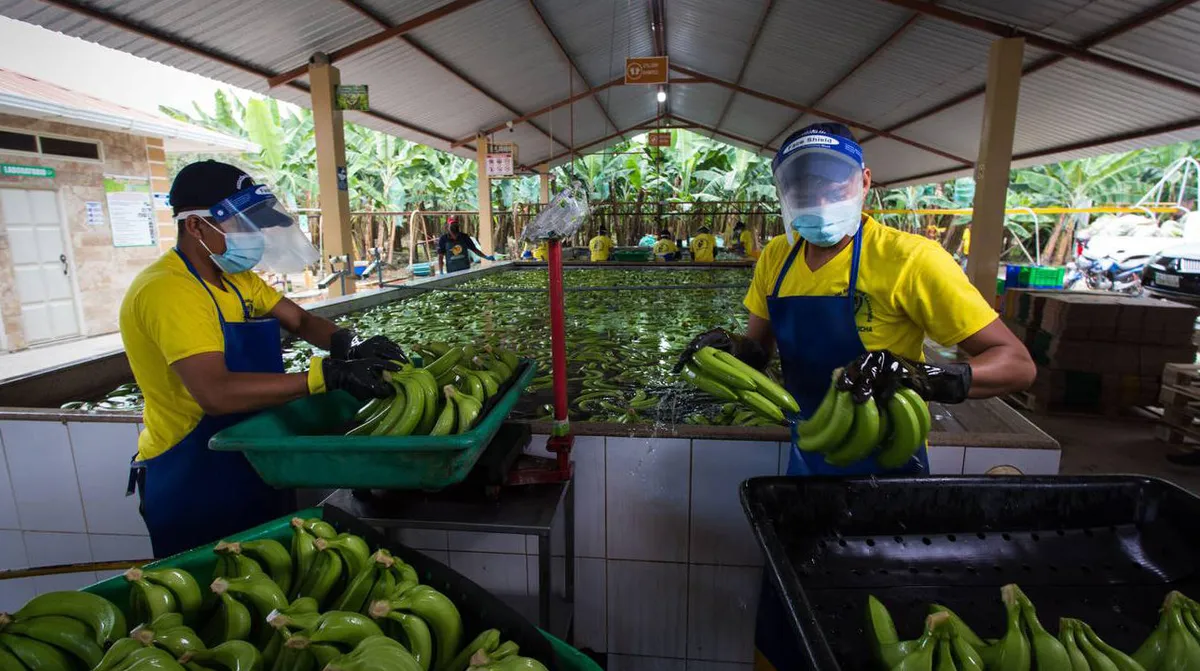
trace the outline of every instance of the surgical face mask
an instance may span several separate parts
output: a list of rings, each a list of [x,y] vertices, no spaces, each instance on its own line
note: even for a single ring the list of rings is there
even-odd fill
[[[200,240],[203,247],[208,251],[212,260],[223,272],[233,274],[247,271],[253,268],[262,260],[266,245],[263,234],[259,231],[249,232],[234,232],[226,233],[219,228],[209,223],[212,228],[222,234],[226,241],[226,251],[221,254],[215,254]]]
[[[860,225],[862,198],[855,198],[796,210],[790,222],[791,228],[807,241],[817,246],[828,247],[835,245],[847,236],[853,235]]]

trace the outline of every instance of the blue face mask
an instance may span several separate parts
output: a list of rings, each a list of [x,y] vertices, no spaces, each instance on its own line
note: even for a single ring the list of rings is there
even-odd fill
[[[265,250],[265,239],[260,231],[227,233],[209,224],[226,238],[226,251],[221,254],[213,254],[201,240],[201,243],[210,254],[211,260],[225,273],[234,274],[250,270],[262,260]]]
[[[834,246],[847,236],[854,234],[857,230],[861,219],[861,201],[856,198],[800,210],[793,218],[790,225],[799,235],[811,244],[822,247]]]

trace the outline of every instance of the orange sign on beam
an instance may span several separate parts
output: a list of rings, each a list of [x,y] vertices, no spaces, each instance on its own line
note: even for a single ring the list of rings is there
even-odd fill
[[[624,84],[668,84],[668,60],[666,56],[657,56],[655,57],[646,57],[626,58],[625,75]]]
[[[663,131],[661,132],[650,132],[648,135],[648,145],[654,147],[670,147],[672,143],[672,134],[668,131]]]

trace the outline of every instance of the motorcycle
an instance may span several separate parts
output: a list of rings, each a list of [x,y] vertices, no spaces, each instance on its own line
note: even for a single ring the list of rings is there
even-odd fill
[[[1122,258],[1122,255],[1104,255],[1094,259],[1088,256],[1085,251],[1069,266],[1066,281],[1067,287],[1072,290],[1108,291],[1136,296],[1142,295],[1141,274],[1150,257],[1145,255],[1135,255]]]

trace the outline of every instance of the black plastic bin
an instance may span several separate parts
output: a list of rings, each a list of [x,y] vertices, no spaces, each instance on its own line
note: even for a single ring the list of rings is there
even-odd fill
[[[983,637],[1001,636],[1005,619],[998,588],[1017,582],[1036,604],[1042,623],[1055,633],[1059,617],[1078,617],[1091,624],[1107,642],[1132,652],[1154,628],[1163,598],[1173,588],[1200,599],[1200,498],[1166,481],[1142,476],[1046,477],[820,478],[764,477],[747,480],[741,487],[741,502],[767,559],[767,572],[791,614],[791,624],[812,669],[873,669],[865,626],[866,597],[874,593],[892,612],[902,639],[919,637],[929,603],[938,602],[958,612]]]

